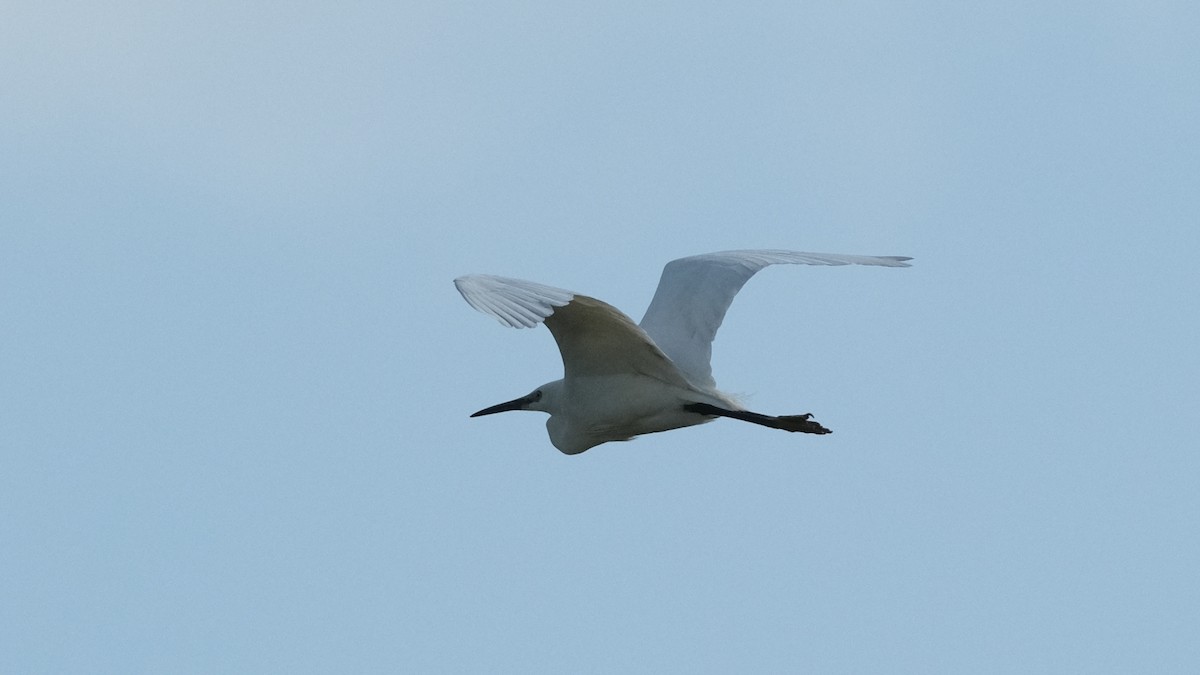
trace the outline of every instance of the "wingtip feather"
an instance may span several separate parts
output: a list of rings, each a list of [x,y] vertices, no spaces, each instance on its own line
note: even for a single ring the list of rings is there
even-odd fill
[[[568,304],[575,294],[566,290],[522,280],[492,275],[475,274],[458,277],[454,281],[456,288],[471,307],[498,320],[503,325],[515,328],[532,328],[553,314],[555,308]]]

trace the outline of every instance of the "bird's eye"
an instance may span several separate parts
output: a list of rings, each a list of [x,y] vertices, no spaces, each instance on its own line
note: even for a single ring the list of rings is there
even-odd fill
[[[540,390],[536,390],[533,395],[533,400],[536,401],[540,400],[542,396],[542,391]]]

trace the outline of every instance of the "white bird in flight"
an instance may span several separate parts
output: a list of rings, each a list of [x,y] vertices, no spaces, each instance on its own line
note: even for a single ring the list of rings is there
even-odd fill
[[[535,410],[551,414],[546,427],[553,445],[565,454],[578,454],[604,442],[630,440],[635,436],[706,423],[723,416],[787,431],[820,434],[832,433],[808,415],[769,416],[747,410],[717,387],[710,370],[711,344],[735,295],[753,274],[772,264],[908,266],[909,257],[844,255],[773,250],[740,250],[678,258],[665,266],[656,293],[639,325],[614,307],[595,298],[533,282],[491,275],[466,275],[453,281],[469,305],[511,327],[528,328],[544,322],[558,344],[564,366],[564,378],[540,386],[527,395],[480,410],[473,417],[514,410]]]

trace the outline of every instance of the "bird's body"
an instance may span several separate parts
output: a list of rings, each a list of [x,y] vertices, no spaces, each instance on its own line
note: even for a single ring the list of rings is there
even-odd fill
[[[477,412],[472,417],[511,410],[540,410],[552,415],[546,425],[553,445],[565,454],[577,454],[604,442],[631,439],[635,436],[705,423],[721,415],[779,429],[822,434],[830,432],[806,415],[774,417],[748,411],[716,388],[709,365],[711,343],[735,294],[752,275],[766,265],[781,263],[832,265],[856,264],[901,267],[910,258],[855,256],[760,250],[723,252],[679,259],[667,264],[654,298],[640,326],[611,305],[587,296],[531,282],[488,275],[470,275],[454,280],[457,288],[470,305],[512,327],[531,327],[544,322],[557,340],[564,364],[564,378],[541,386],[525,396]]]
[[[576,454],[605,442],[630,440],[635,436],[705,423],[716,418],[687,411],[684,405],[701,402],[717,406],[737,408],[737,404],[721,395],[629,373],[603,376],[586,376],[553,382],[542,386],[543,396],[556,398],[558,411],[547,421],[548,433],[554,446],[567,454]]]

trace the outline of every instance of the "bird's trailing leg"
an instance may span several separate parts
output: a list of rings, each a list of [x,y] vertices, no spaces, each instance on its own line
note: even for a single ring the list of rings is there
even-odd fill
[[[780,416],[770,416],[748,411],[730,410],[703,403],[689,403],[682,406],[685,410],[702,415],[728,417],[772,428],[793,432],[801,432],[819,434],[828,434],[832,431],[811,419],[811,414]]]

